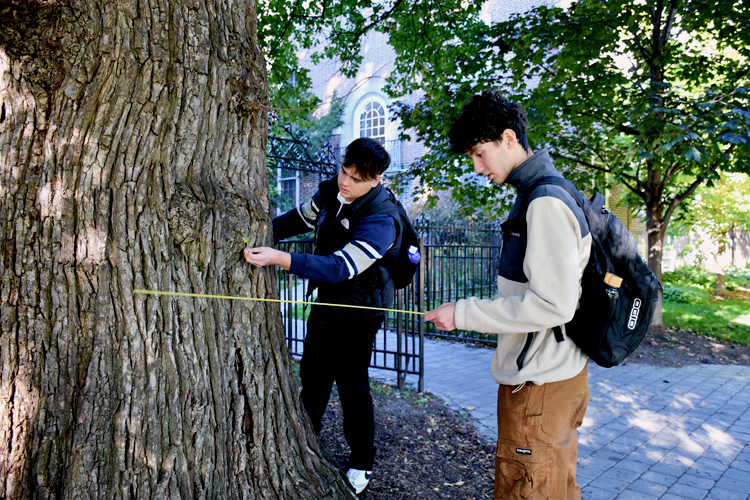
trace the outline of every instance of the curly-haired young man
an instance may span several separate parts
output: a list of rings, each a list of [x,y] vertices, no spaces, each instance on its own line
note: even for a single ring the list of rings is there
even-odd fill
[[[581,499],[580,488],[575,479],[577,456],[577,429],[581,424],[588,404],[587,357],[565,334],[564,326],[574,316],[580,295],[582,274],[589,258],[591,239],[584,215],[568,192],[556,185],[542,185],[532,190],[533,183],[542,177],[562,175],[554,168],[547,150],[532,151],[528,144],[526,115],[521,106],[507,100],[497,91],[489,90],[473,97],[452,126],[449,137],[453,151],[470,156],[475,171],[496,184],[507,184],[517,188],[517,198],[503,227],[503,246],[500,258],[497,299],[470,298],[443,304],[425,316],[441,330],[463,329],[498,335],[498,341],[491,365],[491,373],[498,384],[498,434],[494,499]],[[526,201],[528,205],[525,219],[519,216]]]

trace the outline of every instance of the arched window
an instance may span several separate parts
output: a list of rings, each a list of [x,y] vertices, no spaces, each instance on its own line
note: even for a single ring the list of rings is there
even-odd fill
[[[380,103],[376,101],[370,101],[365,106],[359,117],[359,137],[368,137],[373,139],[383,146],[385,145],[386,127],[386,114],[384,106]]]

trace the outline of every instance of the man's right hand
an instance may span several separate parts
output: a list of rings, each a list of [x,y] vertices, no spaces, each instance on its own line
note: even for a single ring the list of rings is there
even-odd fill
[[[456,328],[455,317],[456,303],[451,302],[449,303],[444,303],[435,309],[430,311],[425,314],[425,320],[433,323],[439,331],[451,331]]]
[[[251,264],[260,267],[264,267],[270,265],[277,265],[288,271],[291,265],[291,254],[268,247],[257,247],[253,248],[246,248],[243,250],[243,254],[246,261]]]

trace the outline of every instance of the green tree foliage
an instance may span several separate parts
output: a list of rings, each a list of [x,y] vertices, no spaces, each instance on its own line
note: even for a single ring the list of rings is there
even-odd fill
[[[715,294],[720,295],[724,293],[726,275],[721,259],[737,231],[750,231],[750,177],[740,173],[722,174],[720,179],[710,185],[705,185],[698,188],[694,197],[684,203],[676,213],[673,223],[669,226],[668,235],[683,235],[697,229],[704,231],[716,245],[713,253],[717,256],[716,266],[711,266],[715,274]]]
[[[259,41],[266,55],[273,106],[292,114],[296,109],[303,113],[320,102],[317,97],[306,92],[310,89],[309,71],[299,65],[299,51],[305,50],[314,64],[327,59],[339,61],[342,76],[353,77],[359,69],[363,56],[361,45],[366,35],[373,30],[398,37],[398,30],[405,29],[416,35],[403,42],[405,53],[399,55],[399,67],[403,69],[401,78],[411,79],[422,64],[412,69],[406,61],[423,60],[437,63],[440,58],[440,49],[446,40],[454,38],[454,33],[467,27],[465,21],[475,22],[475,16],[482,2],[478,0],[445,0],[438,2],[431,0],[327,0],[323,3],[298,0],[265,0],[258,3]]]
[[[663,239],[670,219],[681,204],[692,197],[699,186],[720,178],[721,172],[750,172],[750,75],[750,8],[746,2],[703,0],[580,0],[567,9],[542,6],[495,24],[486,24],[479,15],[482,1],[389,0],[381,2],[342,0],[322,3],[327,11],[316,25],[325,38],[318,55],[342,57],[344,74],[350,74],[359,62],[359,41],[370,28],[386,33],[397,55],[387,89],[391,97],[422,95],[417,105],[399,104],[396,108],[404,127],[432,151],[411,169],[431,192],[447,187],[467,206],[492,210],[509,199],[503,188],[480,189],[466,179],[470,164],[448,153],[445,142],[447,128],[466,100],[482,88],[499,87],[528,108],[533,147],[551,146],[559,164],[581,188],[621,183],[630,189],[629,205],[644,207],[648,236],[649,265],[660,278]]]
[[[730,173],[722,175],[720,179],[710,185],[702,186],[696,191],[696,195],[682,206],[680,211],[676,213],[674,223],[667,232],[671,235],[683,235],[699,228],[706,231],[721,246],[726,246],[728,234],[735,230],[741,230],[750,231],[750,177],[744,174]],[[717,252],[721,254],[721,247]]]
[[[401,106],[401,117],[406,127],[413,127],[434,152],[414,169],[431,186],[458,186],[469,165],[464,161],[458,168],[442,146],[450,118],[468,97],[483,87],[497,86],[527,107],[535,147],[552,146],[558,162],[581,187],[623,182],[632,193],[630,201],[645,208],[651,266],[660,276],[662,240],[673,212],[705,182],[718,179],[721,171],[750,172],[750,110],[748,105],[750,28],[750,10],[742,3],[697,0],[667,1],[611,0],[607,1],[583,0],[566,9],[541,7],[493,25],[473,24],[471,31],[457,34],[460,40],[449,46],[453,55],[434,67],[424,68],[422,81],[409,87],[405,80],[393,81],[399,92],[425,89],[424,98],[415,106]],[[458,196],[471,195],[474,189],[458,189]]]

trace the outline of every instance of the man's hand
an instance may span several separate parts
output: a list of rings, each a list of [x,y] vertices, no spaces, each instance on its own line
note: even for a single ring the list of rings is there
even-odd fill
[[[456,328],[455,321],[455,314],[456,304],[452,302],[448,303],[445,303],[433,310],[426,313],[425,320],[428,321],[433,322],[437,329],[443,331],[451,331]]]
[[[247,262],[258,267],[263,267],[271,265],[277,265],[288,271],[291,265],[291,254],[268,247],[257,247],[255,248],[245,248],[243,251],[244,257]]]

